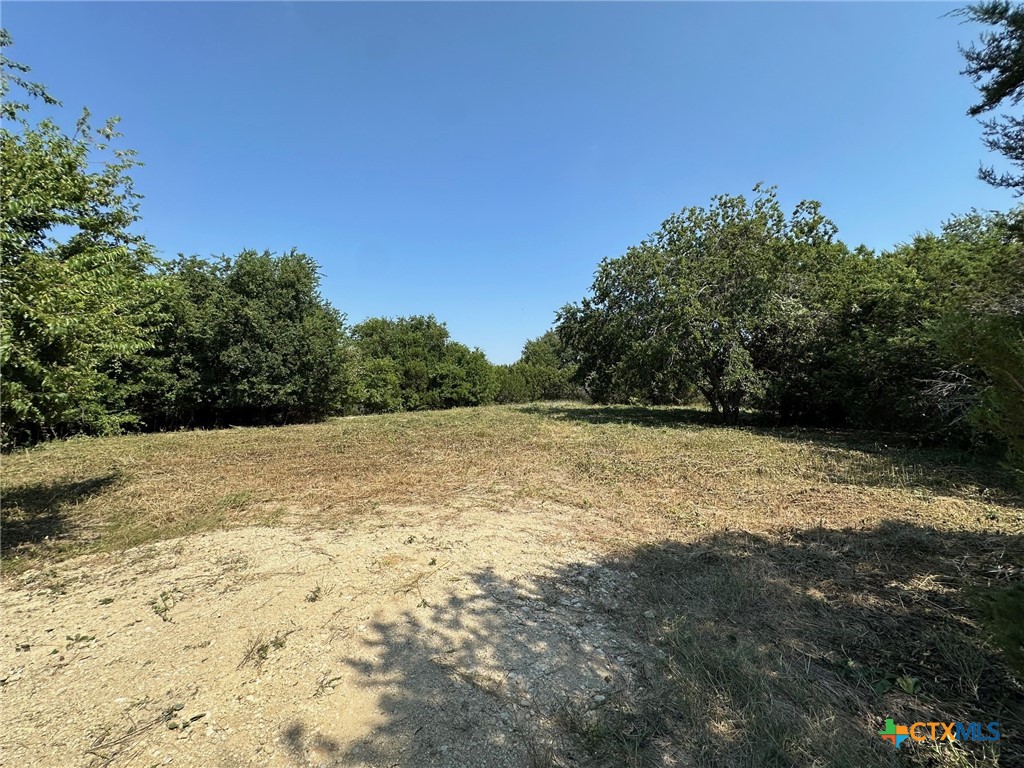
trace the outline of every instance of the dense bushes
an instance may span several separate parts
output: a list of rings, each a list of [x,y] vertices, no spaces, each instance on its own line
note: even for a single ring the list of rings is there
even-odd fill
[[[474,350],[451,340],[447,328],[434,317],[413,316],[406,318],[373,318],[353,327],[353,334],[362,376],[361,393],[357,398],[360,408],[369,412],[428,409],[478,405],[492,402],[497,386],[494,371],[481,350]]]
[[[1020,239],[1024,224],[1019,209],[1016,216],[969,217],[956,223],[963,225],[948,229],[947,237],[956,238],[964,247],[985,253],[987,258],[979,259],[978,268],[948,308],[929,328],[929,336],[936,340],[941,356],[953,365],[941,373],[932,390],[947,413],[958,419],[962,414],[975,429],[996,436],[1007,446],[1010,463],[1020,475],[1020,481],[1024,484],[1024,244]]]
[[[247,250],[235,257],[209,261],[195,257],[180,258],[164,266],[162,273],[163,298],[169,322],[163,327],[151,357],[149,387],[142,387],[138,405],[149,427],[279,423],[320,418],[341,411],[351,390],[352,368],[341,314],[320,297],[317,266],[308,256],[294,251],[279,257]]]
[[[581,399],[585,393],[576,380],[576,367],[572,361],[572,352],[552,329],[539,337],[526,342],[519,360],[515,364],[496,367],[498,382],[496,401],[500,403],[517,403],[546,400]]]
[[[583,396],[582,390],[573,380],[572,370],[518,362],[514,364],[496,367],[498,386],[495,401],[501,403],[519,403],[543,400],[577,399]]]

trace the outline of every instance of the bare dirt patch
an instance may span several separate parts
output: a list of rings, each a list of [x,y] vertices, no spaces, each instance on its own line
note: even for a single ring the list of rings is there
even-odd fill
[[[551,509],[510,512],[464,507],[440,510],[382,510],[381,522],[364,520],[346,530],[316,531],[262,527],[206,533],[109,555],[89,555],[66,562],[51,571],[27,571],[3,596],[5,650],[2,695],[5,714],[4,763],[10,765],[390,765],[521,766],[553,738],[547,722],[570,699],[599,705],[632,680],[638,642],[605,626],[591,604],[595,596],[614,602],[615,573],[606,573],[607,584],[592,592],[594,553],[579,545]],[[579,588],[544,587],[544,574],[571,563],[580,570]]]

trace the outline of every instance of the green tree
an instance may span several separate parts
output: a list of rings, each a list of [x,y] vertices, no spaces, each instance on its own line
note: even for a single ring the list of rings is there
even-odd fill
[[[535,339],[528,340],[524,345],[521,355],[517,362],[541,367],[564,368],[573,364],[573,353],[562,340],[555,329],[551,329]]]
[[[1018,208],[1009,214],[973,215],[953,220],[944,233],[950,248],[971,253],[970,272],[962,281],[963,288],[954,294],[941,315],[927,326],[939,349],[952,364],[933,391],[941,395],[941,402],[953,401],[952,413],[957,416],[964,415],[977,430],[993,435],[1007,447],[1008,464],[1024,487],[1024,243],[1021,238],[1024,209]]]
[[[181,257],[165,267],[169,312],[174,318],[161,339],[159,355],[166,359],[165,375],[152,398],[154,422],[164,417],[169,425],[266,424],[316,420],[345,410],[353,383],[355,361],[344,327],[344,317],[320,296],[318,266],[309,256],[294,250],[277,257],[269,252],[244,251],[236,257],[209,261],[196,257]]]
[[[445,408],[484,405],[493,402],[498,388],[498,384],[494,368],[480,349],[473,350],[462,344],[451,341],[446,347],[442,360],[431,369],[430,388],[426,401],[430,408]]]
[[[968,114],[975,117],[989,113],[1006,103],[1016,108],[1024,97],[1024,6],[1001,0],[991,0],[968,5],[954,13],[971,22],[983,24],[993,29],[981,33],[979,43],[959,48],[967,64],[962,72],[977,85],[981,100],[968,109]],[[982,120],[983,140],[988,149],[1002,154],[1016,169],[1024,169],[1024,118],[1015,115],[1003,114],[999,117]],[[1024,193],[1024,172],[999,172],[989,166],[982,166],[978,176],[993,186],[1012,189],[1018,195]]]
[[[0,212],[0,357],[3,418],[1,440],[4,445],[72,432],[112,432],[137,421],[126,402],[130,387],[125,375],[138,355],[151,346],[161,319],[158,312],[159,284],[146,273],[154,262],[149,246],[129,229],[138,218],[138,200],[129,171],[137,164],[133,151],[115,147],[117,118],[95,129],[85,109],[72,136],[64,133],[52,119],[30,122],[28,103],[13,96],[14,88],[47,105],[58,105],[43,86],[23,79],[28,68],[1,55],[12,42],[7,32],[0,30],[0,96],[3,122],[0,131]]]
[[[357,378],[357,390],[354,401],[361,407],[372,413],[383,413],[403,411],[402,380],[399,365],[391,358],[364,358],[360,356]]]
[[[428,393],[431,387],[431,372],[443,359],[449,339],[449,333],[446,327],[432,315],[397,318],[371,318],[353,327],[352,331],[364,364],[382,360],[388,361],[398,378],[400,398],[399,410],[415,410],[433,407]],[[379,368],[381,364],[372,364]]]
[[[572,351],[559,336],[556,330],[551,329],[540,336],[525,343],[520,358],[515,364],[495,367],[498,384],[496,400],[503,403],[517,403],[547,400],[580,399],[583,393],[574,380],[577,368]]]
[[[498,387],[496,376],[484,354],[451,340],[446,326],[432,315],[394,318],[371,318],[355,326],[353,332],[363,368],[372,373],[362,405],[368,411],[414,410],[478,405],[492,402]],[[397,380],[397,393],[393,387]]]
[[[782,211],[773,188],[756,187],[751,202],[742,196],[716,196],[710,208],[692,207],[670,217],[654,235],[619,258],[602,261],[589,296],[578,305],[567,307],[560,314],[559,334],[580,357],[580,374],[594,397],[604,400],[636,396],[656,402],[678,402],[696,388],[720,418],[734,424],[744,403],[763,397],[771,382],[772,371],[757,362],[773,333],[789,332],[779,317],[799,283],[807,280],[832,251],[835,227],[821,215],[817,202],[802,202],[788,220]]]

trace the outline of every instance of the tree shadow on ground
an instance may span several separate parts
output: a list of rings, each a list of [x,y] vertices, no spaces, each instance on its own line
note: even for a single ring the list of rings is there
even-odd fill
[[[687,541],[664,541],[622,550],[594,562],[565,564],[530,578],[507,580],[489,569],[472,574],[446,597],[407,611],[400,620],[376,623],[366,632],[364,654],[348,660],[366,686],[378,689],[383,721],[362,743],[342,749],[335,760],[339,765],[646,766],[780,766],[951,765],[965,757],[977,765],[1013,765],[1012,751],[1024,736],[1024,668],[1019,668],[1024,617],[1024,536],[948,531],[890,521],[871,528],[794,530],[771,534],[722,532]],[[1003,740],[997,743],[909,744],[898,750],[877,735],[887,717],[899,722],[999,721]]]
[[[693,428],[698,427],[723,428],[723,423],[710,410],[688,406],[639,406],[617,405],[587,406],[579,405],[545,404],[516,406],[518,411],[555,419],[575,421],[594,425],[611,424],[632,425],[656,428]],[[742,426],[770,426],[770,421],[744,412]]]
[[[740,426],[725,426],[708,410],[695,407],[593,406],[535,405],[519,407],[522,412],[552,419],[599,425],[626,425],[665,429],[720,429],[739,430],[753,435],[814,446],[817,461],[815,467],[826,481],[878,487],[921,487],[940,494],[981,499],[1019,508],[1024,507],[1024,496],[1016,486],[1012,475],[992,455],[927,444],[917,435],[893,432],[774,426],[770,418],[744,412]]]
[[[299,764],[330,765],[338,759],[340,752],[340,747],[335,741],[317,733],[310,733],[306,725],[300,721],[292,721],[285,726],[280,735],[280,740],[288,756],[295,762]]]
[[[73,482],[41,483],[22,485],[4,489],[0,498],[0,534],[5,552],[24,546],[40,544],[47,540],[55,540],[67,534],[69,527],[67,510],[112,485],[121,478],[117,472]]]

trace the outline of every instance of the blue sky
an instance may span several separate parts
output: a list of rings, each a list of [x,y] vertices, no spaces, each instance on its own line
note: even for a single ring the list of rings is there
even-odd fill
[[[846,242],[885,249],[972,207],[1007,209],[1014,200],[976,180],[977,163],[986,157],[976,122],[963,114],[976,96],[955,46],[973,40],[978,30],[942,16],[956,5],[920,3],[793,4],[391,3],[4,3],[3,24],[15,37],[11,57],[28,64],[67,108],[66,126],[86,104],[99,117],[120,114],[125,141],[146,165],[134,175],[144,197],[140,227],[162,255],[235,253],[244,248],[306,251],[322,265],[324,295],[354,322],[373,315],[437,314],[458,341],[483,348],[493,362],[512,362],[526,339],[546,331],[557,307],[584,296],[598,261],[644,239],[670,213],[722,193],[745,193],[759,180],[778,185],[787,208],[803,198],[820,199]]]

